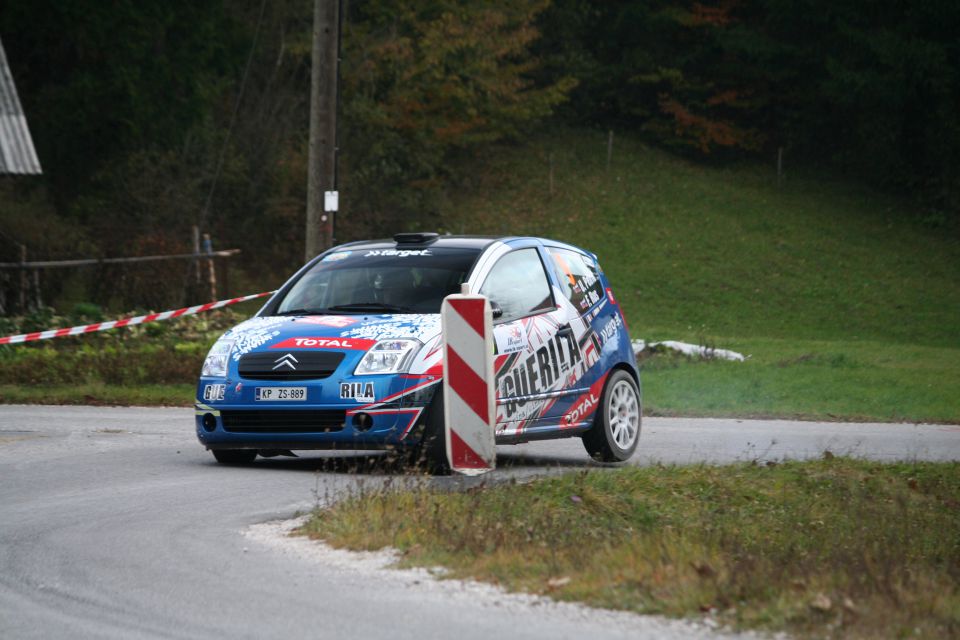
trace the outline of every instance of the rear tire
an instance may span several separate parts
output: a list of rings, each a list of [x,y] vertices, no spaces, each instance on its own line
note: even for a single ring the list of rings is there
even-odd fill
[[[219,464],[248,464],[253,462],[257,455],[257,450],[251,449],[215,449],[211,452]]]
[[[637,384],[629,373],[623,370],[614,370],[604,388],[601,403],[594,420],[594,424],[582,437],[584,447],[593,459],[602,462],[622,462],[630,458],[638,446],[642,420],[642,406],[640,393]]]

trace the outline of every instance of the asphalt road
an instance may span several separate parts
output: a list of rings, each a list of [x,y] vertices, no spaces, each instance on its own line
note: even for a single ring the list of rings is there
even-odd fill
[[[194,440],[191,409],[0,406],[0,638],[177,638],[270,637],[431,638],[710,637],[708,628],[503,596],[491,590],[361,570],[344,563],[290,553],[250,536],[251,525],[286,518],[362,485],[371,486],[405,477],[362,454],[262,460],[249,467],[222,467]],[[718,462],[821,456],[824,451],[881,459],[960,460],[960,426],[671,419],[646,419],[636,464]],[[534,474],[589,465],[578,439],[499,448],[499,477]],[[454,487],[459,478],[433,480]]]

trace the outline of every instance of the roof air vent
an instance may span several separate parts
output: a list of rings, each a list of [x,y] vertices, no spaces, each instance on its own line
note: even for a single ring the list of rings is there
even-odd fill
[[[428,244],[434,241],[439,237],[439,233],[429,232],[419,232],[415,233],[399,233],[394,235],[393,238],[397,244]]]

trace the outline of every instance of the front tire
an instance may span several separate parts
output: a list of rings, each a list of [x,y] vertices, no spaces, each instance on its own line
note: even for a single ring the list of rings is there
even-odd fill
[[[642,408],[640,392],[632,376],[625,370],[616,370],[611,375],[604,388],[600,407],[594,420],[594,424],[582,437],[584,447],[593,459],[602,462],[624,462],[632,456],[638,444],[642,420]]]
[[[432,475],[449,475],[451,471],[446,454],[446,445],[444,423],[444,410],[443,389],[441,385],[437,390],[431,402],[422,432],[420,442],[412,449],[410,459],[411,463]]]
[[[218,463],[225,464],[248,464],[253,462],[257,455],[257,450],[253,449],[213,449],[212,453]]]

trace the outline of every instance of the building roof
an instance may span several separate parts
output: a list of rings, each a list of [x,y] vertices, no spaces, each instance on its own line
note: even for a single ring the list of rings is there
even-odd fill
[[[25,116],[22,110],[13,79],[1,41],[0,44],[0,174],[41,174],[42,170],[30,134]]]

